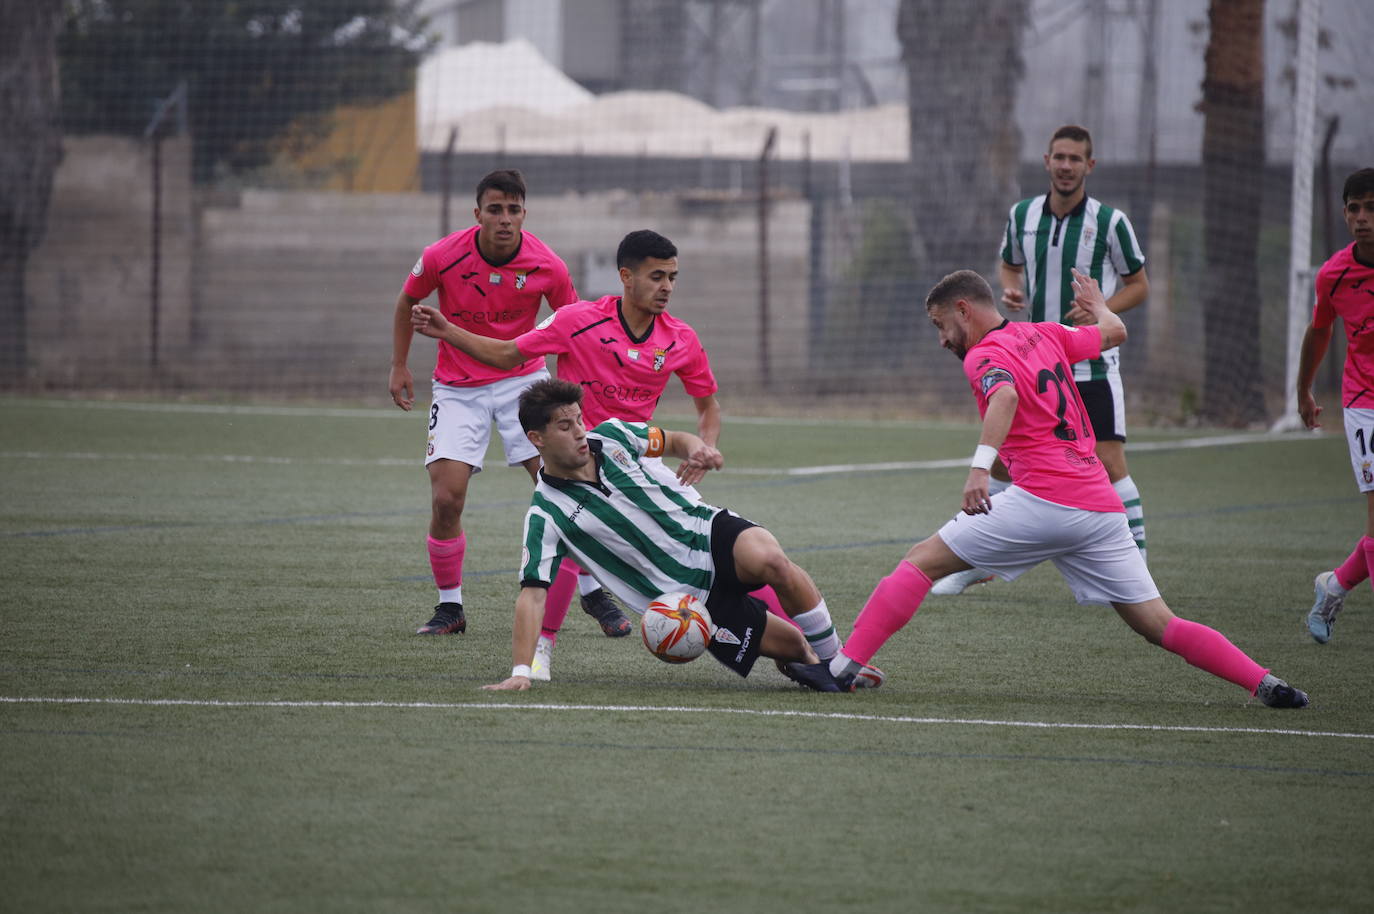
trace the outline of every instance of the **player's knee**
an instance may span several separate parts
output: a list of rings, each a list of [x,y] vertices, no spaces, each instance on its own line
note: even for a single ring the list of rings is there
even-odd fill
[[[432,513],[435,520],[444,523],[457,523],[461,518],[465,505],[466,493],[435,487],[432,493]]]

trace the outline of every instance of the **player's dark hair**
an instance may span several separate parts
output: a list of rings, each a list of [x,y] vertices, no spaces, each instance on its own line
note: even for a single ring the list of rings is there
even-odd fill
[[[1342,198],[1344,204],[1352,197],[1360,197],[1374,193],[1374,168],[1362,168],[1349,175],[1344,184]]]
[[[550,378],[536,382],[526,389],[519,397],[519,420],[524,431],[540,431],[547,427],[553,416],[560,408],[581,403],[583,395],[581,386],[568,380]]]
[[[1076,125],[1065,125],[1058,128],[1051,137],[1050,146],[1057,140],[1066,139],[1076,142],[1082,142],[1086,144],[1086,158],[1091,159],[1093,151],[1091,135],[1086,128]]]
[[[960,270],[945,276],[931,289],[926,298],[926,311],[951,305],[958,300],[964,300],[989,305],[993,304],[992,290],[984,278],[973,270]]]
[[[476,199],[478,206],[481,206],[483,195],[489,190],[497,191],[509,197],[518,198],[523,201],[526,196],[526,186],[522,175],[517,169],[500,169],[487,174],[478,184],[476,188]]]
[[[617,269],[626,267],[633,268],[649,258],[665,260],[676,258],[678,254],[676,246],[666,237],[651,230],[644,229],[631,232],[623,238],[617,250],[616,261]]]

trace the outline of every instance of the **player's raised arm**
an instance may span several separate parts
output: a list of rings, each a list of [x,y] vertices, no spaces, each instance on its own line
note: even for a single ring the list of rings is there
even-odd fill
[[[1083,312],[1089,319],[1084,323],[1095,323],[1101,331],[1101,349],[1104,351],[1120,345],[1127,337],[1126,327],[1121,318],[1108,307],[1100,287],[1095,279],[1075,269],[1072,271],[1075,296],[1073,304],[1074,310]]]
[[[468,355],[490,366],[501,369],[511,369],[525,361],[514,341],[493,338],[473,333],[450,322],[436,308],[417,304],[410,311],[410,325],[415,332],[446,342]]]
[[[709,470],[722,468],[724,461],[721,452],[695,435],[687,432],[662,430],[664,437],[664,447],[663,454],[681,459],[682,463],[677,470],[677,478],[685,484],[692,485],[699,481]]]

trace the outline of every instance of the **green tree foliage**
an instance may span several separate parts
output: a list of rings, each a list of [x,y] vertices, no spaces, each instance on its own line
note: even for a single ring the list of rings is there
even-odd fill
[[[314,0],[310,2],[260,0],[69,0],[59,41],[64,127],[70,133],[109,133],[142,136],[158,106],[184,81],[187,91],[187,120],[193,136],[195,178],[203,183],[218,173],[260,166],[271,157],[271,140],[299,118],[322,114],[343,103],[387,98],[411,87],[418,58],[429,46],[415,0]]]

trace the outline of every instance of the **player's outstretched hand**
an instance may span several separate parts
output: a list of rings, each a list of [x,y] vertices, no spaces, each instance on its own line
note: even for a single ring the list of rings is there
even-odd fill
[[[411,317],[411,323],[413,331],[426,336],[438,338],[443,336],[444,332],[448,329],[449,323],[442,313],[430,306],[416,304],[412,306]]]
[[[963,509],[966,514],[972,515],[990,513],[991,507],[989,490],[990,482],[990,471],[974,467],[970,470],[963,493]]]
[[[1097,312],[1099,308],[1106,308],[1105,298],[1097,281],[1090,276],[1082,273],[1075,268],[1072,271],[1072,284],[1076,295],[1071,308],[1065,315],[1074,325],[1088,325],[1098,323]]]
[[[501,682],[482,686],[482,690],[505,690],[522,691],[529,690],[531,685],[530,679],[524,676],[512,676]]]
[[[685,485],[694,485],[702,479],[709,470],[721,470],[724,462],[722,453],[714,447],[703,443],[700,447],[695,448],[679,466],[676,475],[679,481]]]
[[[1022,290],[1013,288],[1007,288],[1002,291],[1001,304],[1009,311],[1014,312],[1018,312],[1024,309],[1026,304],[1024,294]]]

